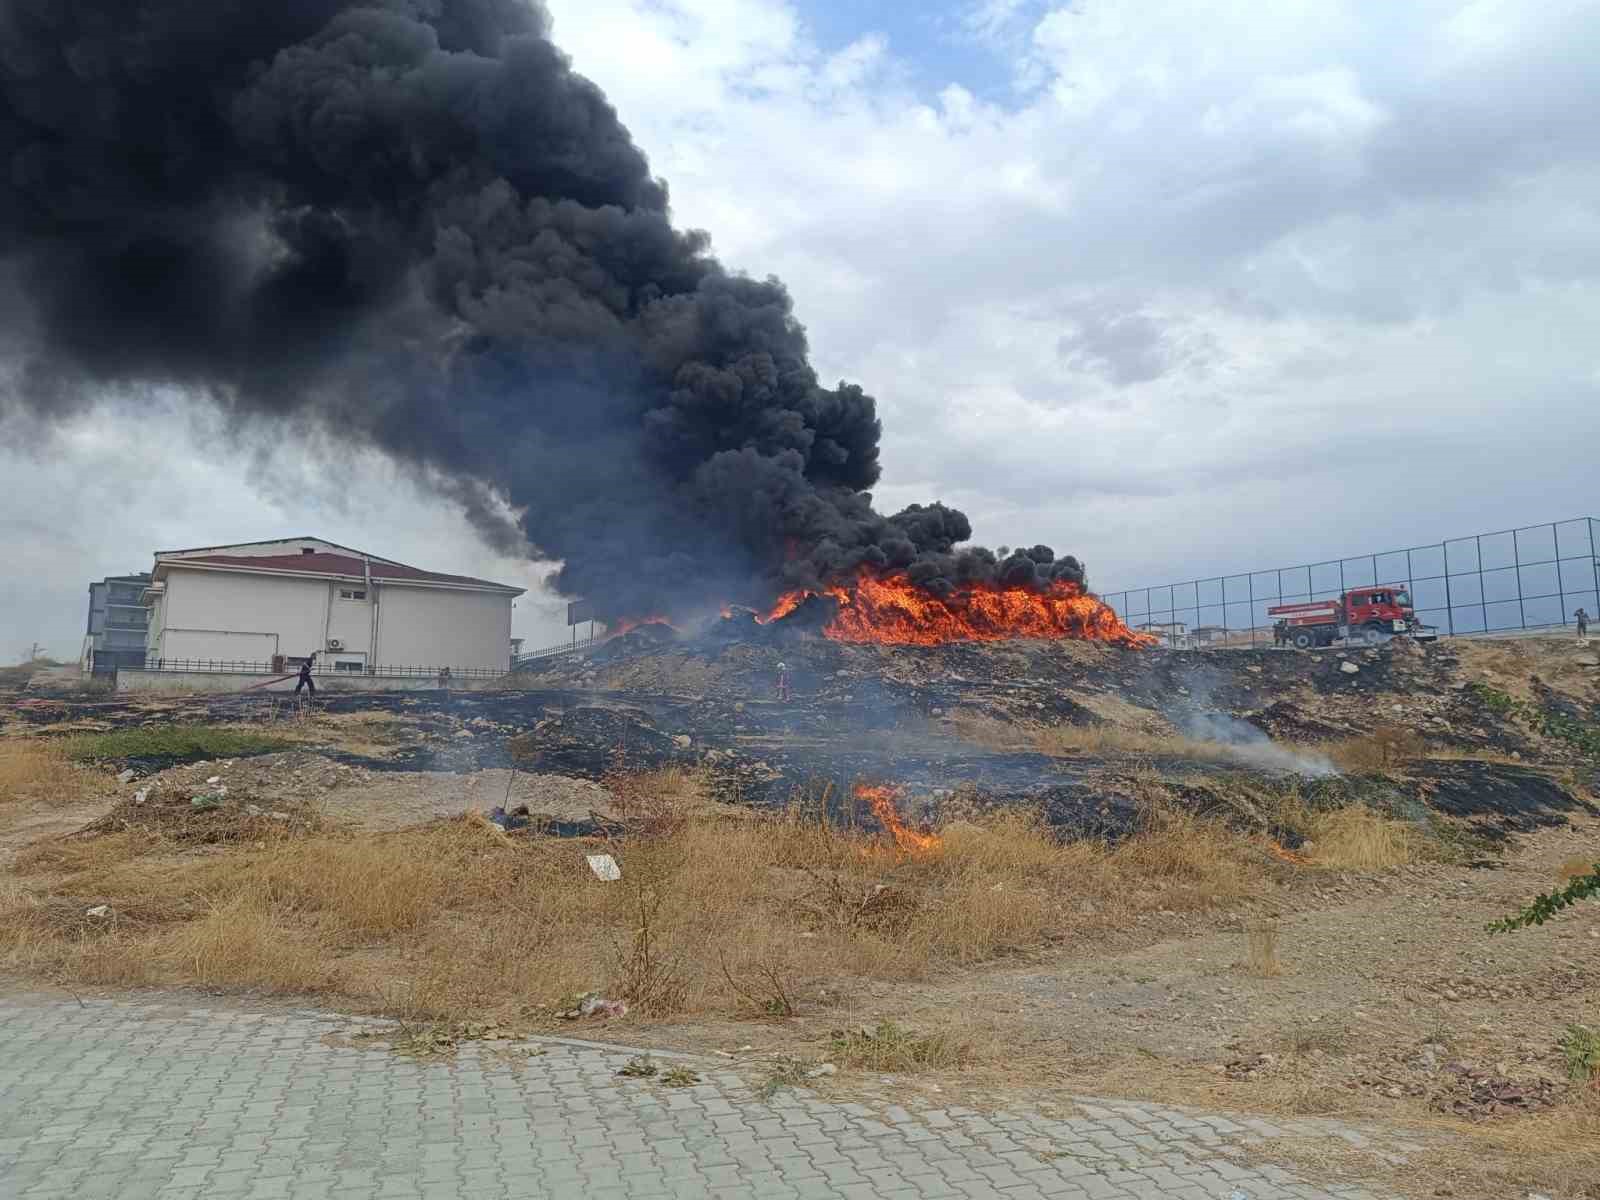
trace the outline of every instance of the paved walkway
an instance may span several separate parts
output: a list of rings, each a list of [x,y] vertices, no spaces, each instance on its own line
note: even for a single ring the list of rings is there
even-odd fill
[[[1240,1143],[1288,1134],[1327,1135],[1330,1127],[1313,1121],[1274,1125],[1140,1104],[1083,1101],[1072,1119],[948,1109],[871,1108],[789,1089],[764,1100],[754,1082],[724,1062],[656,1056],[662,1071],[681,1062],[697,1070],[703,1082],[679,1088],[617,1075],[630,1051],[552,1039],[526,1043],[520,1055],[483,1043],[463,1045],[454,1061],[417,1061],[348,1038],[353,1022],[341,1017],[120,1000],[83,1002],[27,996],[0,999],[0,1197],[139,1200],[432,1198],[469,1200],[538,1197],[699,1197],[1002,1200],[1154,1200],[1373,1200],[1367,1192],[1301,1179],[1275,1167],[1239,1167],[1224,1152]]]

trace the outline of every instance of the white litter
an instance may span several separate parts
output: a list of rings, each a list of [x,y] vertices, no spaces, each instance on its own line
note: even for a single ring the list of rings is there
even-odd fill
[[[621,869],[612,856],[608,854],[587,855],[587,861],[591,869],[597,878],[603,881],[619,881],[622,877]]]
[[[211,776],[205,781],[209,785],[215,785],[221,783],[221,776]]]
[[[108,905],[100,905],[89,908],[85,911],[85,916],[92,918],[102,919],[110,916],[112,911]]]

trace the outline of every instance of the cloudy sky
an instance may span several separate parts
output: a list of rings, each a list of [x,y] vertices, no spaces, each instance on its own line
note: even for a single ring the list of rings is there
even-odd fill
[[[1600,511],[1600,68],[1598,0],[1280,0],[1273,4],[1227,0],[957,0],[943,5],[831,0],[551,0],[557,40],[607,92],[671,189],[677,222],[709,230],[726,264],[789,283],[824,380],[858,380],[879,398],[886,431],[880,509],[938,498],[964,508],[987,544],[1046,542],[1086,559],[1094,585],[1111,589],[1398,546]],[[424,566],[525,584],[515,630],[537,643],[561,637],[560,602],[536,591],[543,567],[499,558],[476,544],[460,516],[383,463],[356,451],[313,462],[290,440],[269,454],[244,453],[178,406],[138,421],[99,417],[42,446],[0,448],[0,540],[8,560],[0,588],[0,659],[34,641],[76,655],[90,577],[147,567],[153,550],[310,533]]]

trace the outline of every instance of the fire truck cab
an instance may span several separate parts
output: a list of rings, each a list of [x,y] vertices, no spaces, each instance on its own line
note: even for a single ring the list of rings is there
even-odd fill
[[[1391,584],[1347,590],[1339,599],[1268,607],[1267,612],[1289,643],[1300,649],[1331,645],[1336,639],[1345,638],[1375,644],[1394,636],[1430,637],[1429,632],[1417,621],[1409,592],[1404,586]]]

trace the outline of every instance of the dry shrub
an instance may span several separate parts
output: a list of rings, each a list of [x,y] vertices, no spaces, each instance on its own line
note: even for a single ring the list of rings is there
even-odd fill
[[[61,744],[32,737],[0,738],[0,802],[48,800],[69,801],[81,799],[105,783],[105,777],[102,772],[76,765],[70,760]]]
[[[1386,817],[1363,805],[1357,804],[1315,815],[1311,820],[1312,858],[1316,864],[1330,868],[1369,871],[1385,870],[1412,862],[1418,853],[1418,838],[1412,826]]]
[[[704,770],[669,765],[645,771],[616,771],[607,775],[603,782],[614,798],[614,807],[617,817],[634,827],[649,832],[661,833],[668,826],[701,813],[709,806],[709,778]]]
[[[1187,811],[1157,802],[1146,806],[1141,831],[1112,850],[1108,864],[1114,877],[1144,878],[1160,886],[1156,906],[1177,911],[1200,911],[1253,895],[1259,890],[1262,875],[1245,839],[1220,821],[1201,818]]]
[[[834,1031],[831,1041],[831,1057],[842,1064],[875,1072],[907,1073],[922,1070],[940,1070],[959,1066],[970,1057],[970,1046],[950,1033],[919,1034],[885,1020],[876,1026]]]

